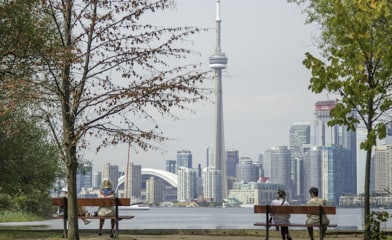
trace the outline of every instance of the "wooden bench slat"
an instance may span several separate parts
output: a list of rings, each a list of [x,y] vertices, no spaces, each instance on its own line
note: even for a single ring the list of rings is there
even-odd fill
[[[319,225],[311,225],[295,223],[291,224],[275,224],[269,223],[268,226],[275,226],[292,227],[319,227]],[[267,226],[267,223],[263,222],[258,222],[254,223],[254,226]],[[330,224],[326,225],[322,225],[324,226],[331,227],[337,227],[337,224]]]
[[[319,207],[317,206],[268,206],[269,210],[269,213],[290,214],[305,214],[318,215],[319,213]],[[336,207],[332,206],[323,206],[323,214],[335,215],[336,213]],[[254,213],[267,213],[267,206],[265,205],[255,205],[254,208]]]
[[[114,198],[78,198],[77,201],[78,206],[101,206],[105,207],[114,206],[116,205],[115,200]],[[118,198],[118,206],[130,206],[130,198]],[[55,206],[64,206],[64,199],[62,198],[52,198],[52,205]]]

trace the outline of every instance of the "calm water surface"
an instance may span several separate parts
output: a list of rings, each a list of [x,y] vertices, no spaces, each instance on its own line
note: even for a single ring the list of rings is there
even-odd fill
[[[253,214],[253,208],[203,208],[150,208],[150,210],[120,210],[121,215],[134,215],[135,219],[121,221],[119,226],[123,229],[257,229],[260,227],[254,227],[253,224],[258,221],[265,221],[265,214]],[[358,229],[363,229],[363,213],[362,209],[337,208],[337,215],[329,215],[330,223],[336,223],[341,228],[355,227]],[[34,227],[43,225],[50,229],[62,229],[62,219],[51,220],[25,223],[2,223],[0,226],[27,225]],[[94,220],[88,225],[83,225],[83,221],[79,221],[79,225],[81,229],[93,229],[98,228],[98,221]],[[291,223],[305,223],[305,215],[293,215],[291,217]],[[383,228],[392,229],[392,222],[390,219]],[[105,221],[105,227],[109,227],[110,221]],[[392,210],[388,210],[391,214]]]

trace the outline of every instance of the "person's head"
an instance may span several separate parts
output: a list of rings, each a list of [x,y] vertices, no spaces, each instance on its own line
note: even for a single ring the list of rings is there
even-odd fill
[[[281,199],[285,199],[286,195],[285,191],[281,189],[278,189],[277,194],[277,198]]]
[[[309,192],[312,197],[314,196],[317,197],[318,195],[318,188],[314,187],[313,187],[309,189]]]
[[[110,180],[111,179],[106,178],[102,181],[101,188],[104,189],[110,189],[112,188],[112,184]]]

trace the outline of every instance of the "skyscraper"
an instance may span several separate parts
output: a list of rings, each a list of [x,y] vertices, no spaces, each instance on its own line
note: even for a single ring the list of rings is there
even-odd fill
[[[191,168],[192,168],[192,154],[190,150],[179,150],[181,151],[177,151],[177,159],[176,168],[179,169],[180,167]]]
[[[216,170],[220,170],[222,175],[221,182],[222,180],[221,187],[222,197],[227,198],[228,191],[227,187],[226,166],[225,146],[224,141],[223,109],[222,90],[222,70],[225,69],[228,61],[228,59],[225,55],[221,50],[220,35],[221,24],[220,11],[220,0],[217,0],[216,5],[216,46],[214,54],[209,58],[209,67],[215,70],[216,92],[216,103],[215,142],[215,153],[213,162],[212,166],[215,166]]]
[[[112,165],[109,163],[105,163],[107,164],[104,164],[102,172],[102,179],[103,179],[107,178],[111,180],[113,188],[115,189],[117,187],[118,183],[119,173],[119,169],[118,165]]]
[[[385,193],[386,191],[390,191],[392,188],[392,175],[391,171],[392,167],[392,145],[381,145],[383,146],[379,146],[375,147],[374,164],[374,168],[372,168],[374,172],[375,191],[378,193]]]
[[[357,191],[357,181],[353,181],[353,179],[357,179],[357,163],[356,132],[347,129],[347,127],[339,125],[329,126],[327,124],[331,119],[330,113],[337,103],[336,101],[318,101],[315,105],[315,114],[316,118],[314,126],[313,139],[315,146],[322,146],[323,150],[327,150],[330,155],[329,157],[324,157],[324,159],[328,159],[328,163],[334,166],[340,166],[338,162],[342,159],[341,156],[344,155],[343,165],[341,167],[333,168],[332,166],[328,166],[328,171],[321,172],[323,179],[327,179],[330,183],[335,182],[339,182],[339,184],[329,184],[326,190],[324,184],[322,193],[325,194],[324,198],[330,198],[335,201],[338,199],[339,195],[343,193],[348,194],[355,194]],[[356,112],[354,111],[347,114],[350,117],[356,118]],[[322,165],[323,169],[327,169],[326,166]],[[344,176],[343,178],[339,180],[340,176]],[[343,183],[344,188],[340,188]]]
[[[226,168],[227,166],[227,177],[235,177],[236,175],[236,165],[238,164],[239,160],[239,152],[240,151],[232,149],[234,150],[229,150],[225,153],[227,153]]]
[[[310,144],[310,122],[303,122],[301,123],[294,123],[290,128],[289,134],[290,132],[289,138],[290,146],[289,146],[291,154],[291,176],[293,184],[293,198],[300,196],[303,191],[304,193],[303,184],[303,179],[302,181],[303,175],[301,169],[303,158],[303,144]]]
[[[179,167],[178,170],[178,181],[177,196],[177,200],[180,201],[191,201],[195,198],[197,197],[197,175],[196,170],[188,168],[183,167]]]
[[[141,172],[142,166],[140,165],[135,165],[132,163],[128,163],[127,165],[127,169],[125,173],[125,182],[124,186],[125,192],[125,197],[129,198],[133,201],[139,201],[141,198],[141,194],[142,176]]]
[[[221,202],[223,198],[221,192],[222,188],[221,183],[223,182],[222,179],[222,171],[218,170],[216,170],[214,166],[210,166],[212,167],[207,167],[203,169],[202,177],[203,179],[203,195],[205,199],[209,199],[212,201],[217,202]]]
[[[251,158],[247,157],[241,157],[238,164],[236,166],[236,173],[237,181],[240,182],[246,183],[251,182],[255,182],[259,179],[258,170],[259,170],[257,165],[253,164],[253,162]]]
[[[166,160],[166,165],[165,170],[167,171],[175,174],[176,172],[176,160]]]
[[[285,190],[291,193],[291,155],[289,150],[287,146],[273,146],[264,152],[265,176],[270,178],[271,182],[277,184],[282,184],[286,185]]]

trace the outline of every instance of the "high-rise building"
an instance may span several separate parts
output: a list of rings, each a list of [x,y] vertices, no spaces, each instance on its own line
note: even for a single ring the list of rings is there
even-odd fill
[[[291,192],[291,156],[290,151],[287,146],[274,146],[264,152],[264,161],[265,167],[264,165],[265,170],[269,176],[267,175],[270,179],[271,183],[286,185],[285,189],[287,192]]]
[[[176,160],[166,160],[166,165],[165,170],[167,171],[175,174],[176,172]]]
[[[227,157],[226,163],[227,169],[227,177],[235,177],[236,175],[236,165],[238,164],[239,160],[239,152],[240,151],[232,149],[234,150],[228,150],[226,151]]]
[[[109,163],[105,163],[107,164],[104,164],[102,172],[102,178],[105,179],[110,179],[110,180],[112,183],[113,188],[116,189],[118,184],[118,179],[120,176],[119,171],[119,167],[116,165],[112,165]]]
[[[192,168],[192,154],[190,150],[179,150],[181,151],[177,151],[177,161],[176,165],[177,171],[180,167],[191,168]]]
[[[308,197],[309,195],[308,190],[312,187],[316,187],[318,188],[320,193],[320,197],[321,197],[322,187],[322,180],[321,176],[322,166],[322,147],[320,146],[313,146],[304,153],[304,187],[304,192],[305,190],[304,196]]]
[[[206,151],[206,167],[212,166],[213,162],[214,154],[213,146],[212,148],[211,146],[207,148]]]
[[[146,182],[146,201],[150,204],[155,204],[163,201],[164,184],[161,179],[151,176]]]
[[[221,170],[216,170],[215,167],[207,167],[203,169],[202,179],[203,177],[203,193],[204,199],[208,199],[215,202],[221,202],[223,199],[221,191],[222,189],[221,182],[222,184],[222,175]]]
[[[98,171],[100,172],[96,172],[95,171],[94,176],[93,188],[98,189],[100,188],[102,181],[102,172]]]
[[[227,184],[226,169],[226,159],[224,137],[223,112],[222,82],[222,70],[225,69],[228,61],[228,59],[225,55],[221,50],[221,37],[220,31],[221,27],[220,6],[220,0],[217,0],[216,5],[216,46],[214,54],[209,58],[209,66],[215,71],[216,91],[216,104],[215,139],[215,151],[213,164],[210,166],[215,166],[216,170],[220,170],[222,175],[220,187],[222,187],[220,191],[223,197],[223,198],[227,198],[228,190]]]
[[[384,193],[388,191],[392,191],[392,170],[391,172],[392,166],[392,145],[381,145],[383,146],[379,146],[375,147],[374,161],[374,188],[375,192],[380,193]]]
[[[344,174],[346,179],[351,179],[351,181],[346,181],[345,190],[345,194],[355,194],[357,191],[357,180],[353,181],[352,179],[357,179],[357,141],[356,132],[347,129],[347,127],[338,125],[328,126],[327,124],[331,119],[330,113],[337,103],[336,101],[320,101],[315,103],[315,114],[316,118],[314,123],[312,135],[312,142],[315,146],[330,147],[334,146],[333,151],[337,159],[344,152],[345,157],[344,164]],[[347,115],[356,119],[356,112],[352,111]],[[329,195],[324,197],[333,197],[334,202],[339,196],[328,194]],[[340,189],[334,189],[334,194],[341,194]],[[335,175],[330,173],[328,177],[329,178],[333,176],[340,177],[339,173]],[[335,163],[340,160],[329,160]],[[321,176],[322,178],[326,178],[328,176]],[[331,182],[336,180],[330,179]],[[337,150],[339,154],[335,154]],[[331,188],[327,191],[331,192]]]
[[[357,165],[356,172],[357,170],[356,176],[357,174],[357,194],[363,194],[365,191],[365,179],[366,159],[366,151],[358,147],[357,150],[356,159]],[[367,135],[367,131],[365,127],[363,126],[358,126],[356,130],[357,136],[357,146],[360,146],[361,142],[365,140]],[[372,184],[375,181],[371,181]],[[374,169],[373,167],[370,169]]]
[[[178,169],[178,174],[177,199],[179,201],[191,201],[196,198],[197,198],[197,174],[196,170],[190,168],[180,167]]]
[[[127,170],[126,168],[125,175],[124,188],[125,192],[124,194],[126,198],[131,198],[132,201],[140,201],[141,197],[142,180],[142,176],[141,172],[142,166],[140,165],[135,165],[132,163],[128,163]]]
[[[303,176],[301,168],[301,164],[303,159],[303,144],[310,144],[310,122],[304,122],[302,123],[295,123],[290,127],[289,136],[289,146],[291,154],[291,177],[293,185],[292,187],[293,193],[293,198],[300,197],[302,192],[304,192],[303,185],[300,184],[303,182]]]
[[[245,183],[252,182],[257,182],[258,178],[259,178],[258,171],[258,167],[255,163],[254,165],[252,159],[248,157],[241,157],[238,164],[236,166],[236,178],[237,182],[241,182]]]
[[[347,173],[347,160],[350,154],[347,148],[332,146],[328,147],[322,147],[321,163],[322,189],[319,195],[326,199],[333,201],[336,206],[339,202],[339,197],[345,195],[351,195],[356,193],[356,187],[354,192],[349,192],[353,190],[350,184],[353,180]]]

